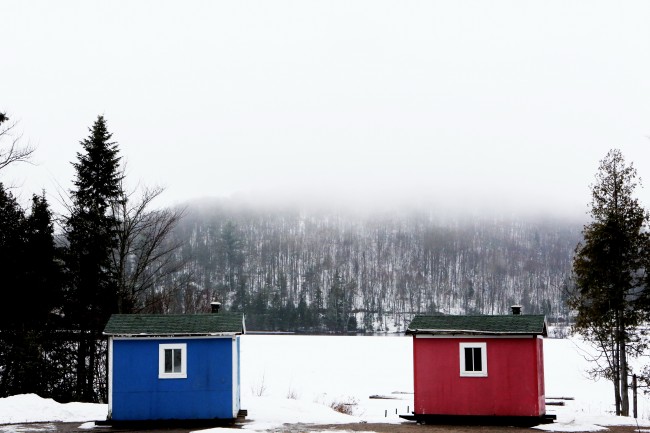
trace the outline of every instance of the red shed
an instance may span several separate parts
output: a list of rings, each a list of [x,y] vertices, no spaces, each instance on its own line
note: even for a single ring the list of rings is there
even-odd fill
[[[419,421],[435,420],[439,421],[460,420],[464,422],[475,421],[516,422],[536,424],[552,421],[555,416],[546,416],[545,405],[543,352],[543,337],[547,335],[547,327],[544,315],[513,314],[493,316],[482,315],[470,316],[415,316],[406,333],[413,335],[414,383],[414,413],[403,417]]]

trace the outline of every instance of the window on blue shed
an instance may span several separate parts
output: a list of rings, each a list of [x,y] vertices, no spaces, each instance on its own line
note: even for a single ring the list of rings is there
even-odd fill
[[[187,378],[187,348],[185,343],[179,343],[175,344],[159,344],[159,378],[164,379],[183,378]]]
[[[165,349],[164,353],[165,361],[164,373],[181,373],[181,361],[182,349]]]
[[[460,343],[460,375],[470,377],[487,377],[487,360],[486,343]]]

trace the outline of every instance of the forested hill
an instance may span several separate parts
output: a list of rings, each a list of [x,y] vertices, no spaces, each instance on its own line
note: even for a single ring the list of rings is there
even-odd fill
[[[563,291],[569,279],[573,252],[581,236],[581,224],[558,219],[440,218],[422,212],[364,215],[262,210],[249,207],[213,203],[209,205],[190,205],[184,218],[177,228],[177,236],[188,241],[182,252],[195,285],[185,293],[185,305],[197,305],[217,298],[227,309],[246,312],[247,327],[252,330],[271,330],[341,332],[351,331],[370,332],[400,329],[417,313],[451,313],[492,314],[507,313],[512,304],[522,304],[525,313],[544,313],[551,319],[566,318]]]

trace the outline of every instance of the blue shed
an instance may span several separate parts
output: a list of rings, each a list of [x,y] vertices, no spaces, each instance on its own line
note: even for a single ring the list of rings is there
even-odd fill
[[[240,412],[240,335],[245,333],[243,315],[234,313],[215,313],[211,314],[157,314],[153,315],[117,314],[111,316],[103,332],[108,338],[108,422],[160,421],[165,420],[234,420]]]

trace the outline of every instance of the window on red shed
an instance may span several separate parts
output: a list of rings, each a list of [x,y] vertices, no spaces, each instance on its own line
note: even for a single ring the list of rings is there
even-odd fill
[[[486,343],[460,343],[460,376],[475,377],[487,377],[487,360]]]

